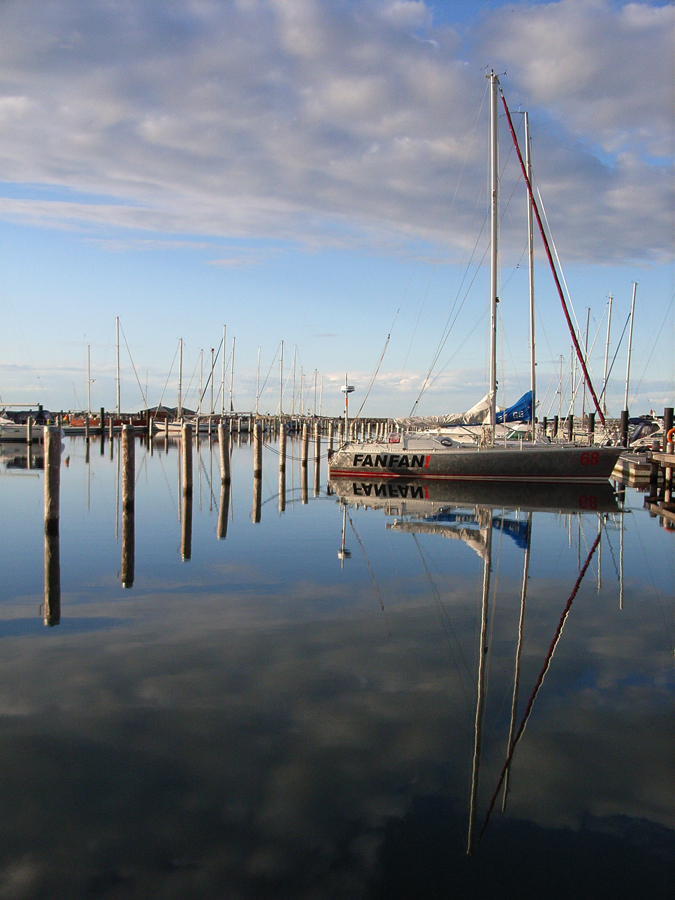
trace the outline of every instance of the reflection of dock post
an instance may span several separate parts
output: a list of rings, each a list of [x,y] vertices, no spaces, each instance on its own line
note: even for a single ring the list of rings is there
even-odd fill
[[[253,471],[254,479],[254,492],[252,518],[254,523],[259,523],[261,519],[262,479],[262,426],[260,422],[255,422],[253,430],[254,456],[254,467]]]
[[[121,580],[123,588],[132,588],[134,581],[135,537],[135,439],[133,425],[123,425],[121,442],[122,456],[122,549]]]
[[[284,423],[280,421],[279,428],[279,513],[284,512],[286,507],[286,427]]]
[[[61,436],[59,428],[45,426],[44,433],[45,491],[44,495],[45,515],[45,556],[44,619],[45,625],[53,626],[60,622],[60,572],[59,527],[60,473],[61,449]]]
[[[231,480],[230,457],[230,441],[229,426],[221,421],[218,426],[218,435],[220,458],[221,484],[230,484]]]
[[[220,493],[220,503],[217,528],[217,536],[218,540],[226,539],[228,522],[230,498],[230,482],[222,481]]]
[[[184,424],[182,430],[182,522],[181,545],[181,556],[183,560],[190,560],[191,554],[192,512],[193,488],[192,439],[192,428],[190,424]]]
[[[315,443],[314,466],[314,496],[318,496],[320,492],[320,481],[321,473],[320,468],[321,446],[321,431],[320,424],[317,420],[315,424]]]

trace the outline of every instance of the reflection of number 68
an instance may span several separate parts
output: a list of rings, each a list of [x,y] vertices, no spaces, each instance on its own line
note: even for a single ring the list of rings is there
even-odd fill
[[[598,464],[599,460],[599,454],[596,450],[592,452],[582,452],[580,459],[581,465],[585,466],[589,465],[593,466]]]

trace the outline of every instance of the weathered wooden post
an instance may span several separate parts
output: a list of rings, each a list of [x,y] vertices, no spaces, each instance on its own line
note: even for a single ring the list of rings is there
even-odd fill
[[[133,426],[127,424],[122,426],[122,547],[121,578],[122,588],[132,588],[134,581],[135,545],[135,438]]]
[[[620,446],[627,447],[628,445],[628,410],[622,410],[620,416]]]
[[[674,409],[666,407],[664,410],[664,426],[663,449],[664,453],[668,452],[668,442],[667,437],[669,432],[673,427],[673,419]]]
[[[595,422],[595,412],[588,412],[588,424],[589,444],[594,444]]]
[[[553,437],[556,438],[558,437],[559,429],[559,416],[555,414],[553,421]]]
[[[321,472],[320,468],[321,448],[321,431],[320,424],[317,420],[314,427],[315,431],[314,476],[314,497],[319,496],[320,490],[320,482]]]
[[[253,471],[254,479],[254,492],[252,518],[254,523],[259,523],[261,519],[262,477],[262,426],[260,422],[256,422],[253,427],[253,437],[254,467]]]
[[[45,535],[45,556],[44,619],[45,625],[54,626],[60,622],[60,567],[59,534],[60,476],[61,446],[61,436],[60,427],[44,426],[44,437],[45,487],[44,495]]]
[[[182,482],[183,494],[187,493],[192,494],[193,488],[193,473],[192,454],[193,450],[192,441],[192,426],[187,423],[182,426]]]
[[[230,439],[229,426],[221,420],[218,426],[218,435],[220,458],[220,462],[221,484],[225,484],[229,485],[231,481],[230,456]]]
[[[302,427],[301,448],[301,468],[306,473],[308,462],[308,442],[309,444],[308,426],[306,422],[304,422]]]
[[[104,407],[100,407],[99,422],[99,435],[104,435],[105,429],[105,411]]]
[[[26,441],[29,447],[29,449],[32,444],[33,436],[33,420],[32,416],[28,416],[26,423]],[[28,455],[30,461],[30,449]]]
[[[89,413],[88,410],[85,414],[85,442],[89,445],[90,437],[90,430]]]

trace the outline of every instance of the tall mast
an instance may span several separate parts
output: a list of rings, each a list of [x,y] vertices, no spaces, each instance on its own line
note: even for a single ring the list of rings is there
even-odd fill
[[[584,350],[584,356],[587,362],[588,360],[588,344],[590,320],[590,307],[587,307],[587,313],[586,326]],[[586,391],[586,383],[584,379],[582,397],[582,407],[581,416],[583,424],[585,413]]]
[[[610,292],[608,300],[608,311],[607,332],[605,356],[603,374],[603,385],[602,389],[603,407],[605,415],[607,414],[607,388],[608,366],[608,361],[610,341],[610,335],[612,308],[612,304],[613,298]]]
[[[528,265],[529,279],[529,305],[530,327],[530,358],[532,405],[532,434],[533,440],[535,433],[536,401],[536,382],[535,329],[534,282],[534,241],[532,201],[528,193],[527,202]],[[529,130],[529,113],[524,112],[526,167],[530,184],[532,180],[531,141]]]
[[[182,379],[183,357],[183,339],[179,338],[179,356],[178,379],[178,387],[177,410],[177,416],[180,420],[182,417]]]
[[[282,403],[283,405],[283,349],[284,343],[281,339],[280,346],[280,372],[279,395],[279,416],[281,417],[283,414]]]
[[[258,416],[259,408],[259,396],[260,374],[260,362],[261,348],[258,346],[257,365],[256,389],[255,412],[256,417]]]
[[[297,349],[297,345],[294,346],[293,365],[293,381],[292,404],[292,415],[295,415],[296,384],[296,363]]]
[[[226,326],[223,325],[222,351],[221,370],[221,416],[223,416],[225,411],[225,364],[226,330]]]
[[[199,394],[197,416],[201,415],[202,389],[203,391],[203,347],[200,351],[200,363],[199,386]]]
[[[116,410],[118,417],[121,413],[121,401],[120,378],[120,358],[119,354],[120,350],[119,337],[119,317],[116,317],[116,394]]]
[[[626,372],[625,395],[624,405],[623,409],[627,411],[628,409],[629,382],[631,358],[633,330],[634,314],[637,283],[633,282],[633,288],[630,318],[630,322],[628,342],[627,367]]]
[[[498,79],[492,70],[490,74],[490,183],[491,197],[491,222],[490,227],[491,243],[490,290],[490,318],[491,322],[490,337],[489,380],[490,414],[490,423],[493,442],[495,432],[496,416],[497,382],[496,374],[497,352],[497,302],[498,227]]]
[[[90,354],[90,344],[87,344],[87,416],[89,416],[91,412],[91,377]]]
[[[234,412],[233,401],[233,383],[234,369],[235,347],[235,343],[236,339],[234,336],[232,342],[231,365],[229,395],[230,412]]]
[[[209,413],[211,417],[214,413],[214,372],[215,360],[214,353],[215,351],[213,347],[211,349],[211,360],[210,383],[210,408]]]

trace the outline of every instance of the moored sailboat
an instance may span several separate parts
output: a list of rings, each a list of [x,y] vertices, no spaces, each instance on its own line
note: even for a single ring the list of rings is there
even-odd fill
[[[416,431],[407,430],[391,433],[383,441],[347,441],[329,460],[330,477],[422,478],[452,480],[560,483],[605,481],[610,477],[623,448],[608,446],[578,446],[506,439],[497,443],[495,437],[498,418],[496,405],[497,383],[497,246],[499,221],[498,196],[497,134],[499,81],[493,71],[490,76],[491,257],[490,276],[490,317],[489,387],[478,422],[482,425],[471,441],[462,440],[460,435],[442,429],[447,423],[440,421],[433,424],[434,430]],[[568,324],[572,327],[531,187],[531,175],[522,158],[503,93],[502,99],[528,191],[531,209],[535,211]],[[601,422],[604,417],[592,387],[576,336],[571,328],[574,343]],[[520,422],[535,420],[531,405],[529,412],[521,415]],[[404,427],[413,427],[417,424],[411,420],[404,420]],[[425,427],[421,419],[418,426]]]

